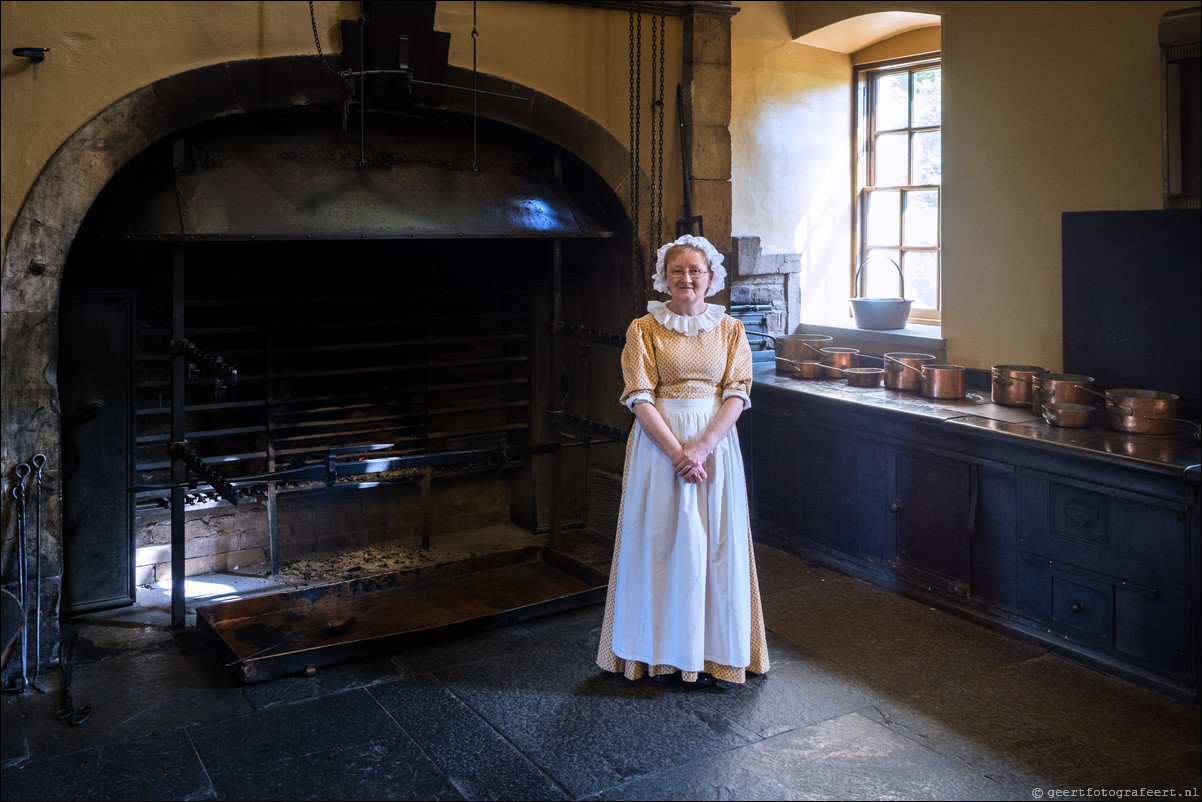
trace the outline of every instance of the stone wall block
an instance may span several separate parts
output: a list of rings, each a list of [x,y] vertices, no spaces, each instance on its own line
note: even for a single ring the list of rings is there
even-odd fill
[[[78,132],[76,144],[93,155],[97,166],[102,187],[109,177],[156,141],[170,133],[164,112],[153,90],[148,86],[129,94],[104,109]]]
[[[39,390],[4,390],[5,409],[0,431],[3,437],[4,487],[10,491],[5,497],[6,506],[12,502],[11,485],[13,468],[20,463],[29,463],[35,454],[45,454],[48,458],[47,467],[43,469],[44,486],[52,480],[57,488],[59,479],[58,466],[59,456],[58,443],[58,412],[56,395],[49,387]]]
[[[266,552],[263,548],[252,548],[214,555],[214,564],[215,570],[226,571],[243,568],[267,561]]]
[[[724,14],[691,13],[684,16],[684,58],[686,62],[727,65],[731,63],[731,18]]]
[[[58,330],[57,312],[44,310],[39,312],[14,312],[3,315],[3,332],[2,336],[4,360],[0,373],[6,395],[11,392],[21,390],[40,393],[56,389]],[[53,407],[57,413],[57,401]]]
[[[5,253],[3,272],[3,292],[0,296],[0,310],[6,313],[21,312],[36,312],[43,313],[58,309],[59,286],[67,255],[73,243],[73,232],[64,232],[46,225],[34,216],[23,212],[15,221]],[[9,325],[6,319],[4,327]]]
[[[728,181],[731,177],[731,139],[728,127],[724,125],[694,125],[689,127],[688,133],[691,149],[691,176],[693,180],[719,180]]]
[[[729,125],[731,117],[731,73],[728,65],[698,63],[685,65],[682,78],[684,87],[684,114],[687,122],[696,125]],[[697,98],[704,99],[704,102],[695,102]]]
[[[732,277],[736,277],[754,274],[761,249],[761,241],[758,236],[732,236]]]
[[[706,238],[710,240],[718,250],[727,255],[730,251],[730,225],[732,209],[732,194],[730,182],[726,180],[715,180],[693,179],[693,202],[694,214],[702,214]]]

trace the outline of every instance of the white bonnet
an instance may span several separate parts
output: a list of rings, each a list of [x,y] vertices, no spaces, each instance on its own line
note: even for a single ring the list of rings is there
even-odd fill
[[[722,265],[724,259],[723,255],[716,250],[708,240],[703,237],[688,235],[684,235],[674,241],[663,245],[657,250],[657,260],[653,286],[656,291],[666,294],[670,294],[670,288],[667,282],[665,259],[666,254],[669,249],[677,245],[688,245],[702,251],[708,259],[712,273],[711,283],[705,297],[711,296],[723,289],[727,272]]]

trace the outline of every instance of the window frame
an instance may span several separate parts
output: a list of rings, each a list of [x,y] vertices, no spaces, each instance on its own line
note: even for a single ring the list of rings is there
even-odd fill
[[[855,65],[853,79],[853,152],[852,189],[853,204],[852,259],[849,276],[852,297],[862,297],[862,285],[866,279],[857,282],[858,266],[874,252],[884,251],[902,257],[900,263],[904,267],[906,253],[934,253],[936,260],[936,304],[934,308],[912,307],[908,322],[941,325],[943,270],[941,248],[942,175],[938,184],[913,184],[913,138],[916,133],[937,131],[942,134],[942,107],[938,126],[914,126],[911,113],[905,126],[878,132],[875,117],[875,90],[877,77],[893,74],[921,72],[933,68],[940,69],[940,85],[942,76],[941,51]],[[936,193],[937,232],[935,246],[908,246],[904,244],[905,214],[904,204],[906,192],[932,191]],[[874,141],[883,134],[904,133],[908,135],[907,183],[899,185],[879,185],[868,182],[875,179],[875,148],[868,148],[869,140]],[[898,246],[869,246],[866,241],[867,231],[868,198],[875,191],[895,191],[900,192],[898,222]],[[908,103],[912,109],[914,96],[911,88]]]

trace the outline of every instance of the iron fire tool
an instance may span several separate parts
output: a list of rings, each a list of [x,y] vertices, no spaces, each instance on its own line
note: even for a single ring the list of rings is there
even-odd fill
[[[47,461],[46,455],[38,453],[34,455],[31,461],[34,469],[35,477],[36,519],[35,542],[35,582],[34,586],[35,600],[35,621],[34,644],[35,664],[32,683],[34,688],[40,692],[46,693],[49,689],[40,684],[40,657],[41,605],[42,589],[41,585],[42,553],[42,470]]]
[[[21,670],[20,683],[17,689],[20,693],[26,691],[28,674],[27,657],[27,591],[26,558],[27,550],[25,524],[25,482],[31,471],[30,466],[24,462],[15,467],[16,482],[12,492],[15,502],[17,541],[18,583],[19,581],[18,597],[21,619],[20,644],[21,656]]]
[[[41,471],[46,462],[46,455],[36,453],[31,461],[33,467],[28,463],[21,463],[15,467],[16,482],[13,489],[16,511],[18,565],[21,665],[22,666],[20,684],[17,690],[22,692],[30,686],[45,694],[49,689],[40,684],[41,574]],[[36,475],[36,546],[35,557],[36,569],[34,589],[35,624],[34,639],[34,671],[30,682],[28,667],[28,620],[29,616],[28,575],[27,499],[26,482],[31,475]]]

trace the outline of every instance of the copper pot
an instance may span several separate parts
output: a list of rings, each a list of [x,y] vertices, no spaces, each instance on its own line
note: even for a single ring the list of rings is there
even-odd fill
[[[810,379],[818,379],[825,378],[826,365],[816,360],[792,360],[776,357],[775,361],[777,370],[797,378]]]
[[[787,360],[820,361],[823,357],[821,348],[830,344],[834,338],[830,335],[814,334],[795,334],[776,338],[776,356]]]
[[[854,348],[832,347],[825,347],[820,349],[823,355],[822,362],[833,369],[827,371],[827,378],[842,378],[846,369],[857,367],[859,350]]]
[[[884,354],[884,385],[890,389],[918,392],[922,389],[921,367],[925,364],[934,362],[937,358],[930,354],[897,352]]]
[[[1106,424],[1108,428],[1122,432],[1156,435],[1168,435],[1176,433],[1179,396],[1173,393],[1136,389],[1112,389],[1106,391]]]
[[[878,387],[885,372],[884,368],[874,367],[853,367],[845,370],[848,385],[856,387]]]
[[[1075,374],[1062,374],[1043,373],[1035,376],[1032,385],[1032,408],[1035,413],[1042,413],[1044,405],[1055,403],[1065,403],[1086,405],[1091,404],[1094,393],[1090,391],[1094,378],[1090,376]]]
[[[1029,406],[1032,402],[1032,390],[1035,377],[1048,372],[1046,368],[1028,365],[997,365],[992,367],[992,387],[991,398],[994,403],[1011,406]]]
[[[961,366],[931,362],[923,365],[921,369],[921,379],[922,395],[927,398],[944,399],[961,399],[965,397],[965,368]]]
[[[1044,419],[1052,426],[1077,428],[1089,426],[1095,409],[1092,405],[1063,402],[1050,402],[1042,405],[1041,412]]]

